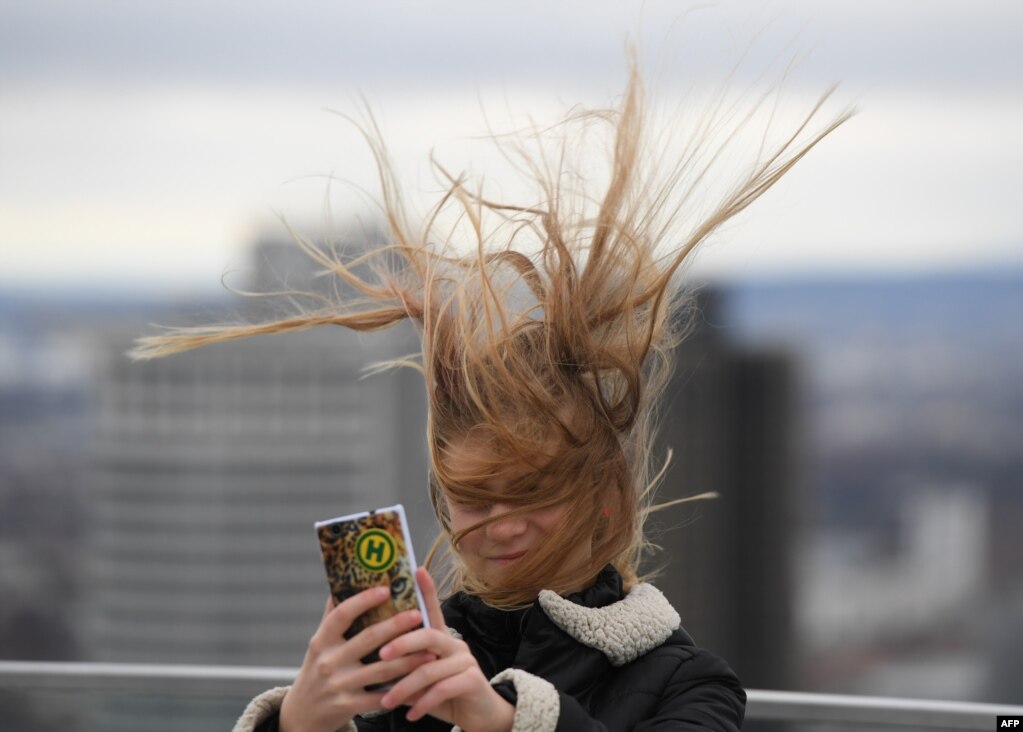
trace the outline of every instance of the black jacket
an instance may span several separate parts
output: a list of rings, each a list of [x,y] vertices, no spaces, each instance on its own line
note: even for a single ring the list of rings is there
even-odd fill
[[[470,595],[458,592],[443,604],[446,623],[466,640],[484,672],[501,694],[517,705],[514,732],[524,729],[560,732],[703,730],[738,731],[744,718],[745,694],[735,674],[723,660],[696,647],[663,595],[650,585],[636,585],[629,594],[623,593],[621,576],[610,566],[601,572],[594,586],[563,598],[545,590],[531,607],[516,611],[496,610]],[[395,711],[356,719],[358,731],[448,732],[450,725],[429,716],[413,724],[404,719],[404,707]],[[260,726],[239,725],[236,729],[269,732],[275,728],[274,710],[268,710]]]

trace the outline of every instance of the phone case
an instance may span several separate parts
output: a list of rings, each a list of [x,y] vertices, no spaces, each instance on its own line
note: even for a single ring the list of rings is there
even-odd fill
[[[389,586],[391,593],[390,601],[371,609],[356,620],[344,636],[351,637],[366,627],[406,610],[419,609],[425,626],[430,627],[421,593],[415,581],[416,564],[403,506],[399,504],[366,512],[316,522],[315,527],[318,537],[331,592],[335,602],[339,603],[363,590],[378,586]]]

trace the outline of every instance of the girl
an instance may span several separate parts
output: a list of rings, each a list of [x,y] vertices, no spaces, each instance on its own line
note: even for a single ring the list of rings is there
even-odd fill
[[[432,627],[423,629],[417,610],[407,612],[344,639],[353,619],[387,598],[387,591],[369,590],[326,610],[293,686],[268,691],[249,703],[235,731],[330,732],[337,730],[465,730],[469,732],[625,730],[737,730],[742,722],[746,694],[726,662],[695,646],[664,596],[639,576],[646,516],[654,509],[651,449],[653,411],[683,327],[679,315],[687,303],[676,277],[701,242],[770,187],[819,141],[850,116],[844,113],[815,133],[802,135],[821,106],[817,104],[792,137],[767,154],[700,216],[692,212],[724,151],[699,135],[669,170],[645,132],[641,87],[635,68],[617,108],[580,114],[535,137],[536,153],[518,143],[509,156],[535,185],[536,200],[525,206],[493,202],[436,164],[447,192],[418,230],[408,224],[396,181],[375,125],[366,134],[380,172],[390,245],[349,262],[299,240],[310,256],[365,297],[264,324],[184,329],[141,340],[132,355],[144,359],[239,337],[331,324],[371,331],[411,318],[422,331],[422,361],[400,360],[423,374],[429,399],[427,436],[432,464],[430,494],[442,532],[425,565],[447,567],[443,603],[427,570],[417,573]],[[600,197],[591,195],[593,160],[573,159],[592,133],[609,132],[611,155]],[[475,251],[458,253],[449,243],[470,231]],[[453,206],[460,217],[443,237],[439,221]],[[744,124],[741,119],[726,129],[726,148]],[[731,123],[716,117],[703,130]],[[379,647],[379,661],[360,661]],[[365,688],[395,680],[387,691]]]

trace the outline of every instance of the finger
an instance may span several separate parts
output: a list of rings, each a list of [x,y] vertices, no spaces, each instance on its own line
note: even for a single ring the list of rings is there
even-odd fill
[[[411,722],[416,720],[428,714],[438,706],[446,701],[456,698],[472,691],[476,683],[473,677],[473,669],[465,669],[464,671],[454,676],[449,677],[429,687],[425,693],[414,703],[406,714],[406,718]]]
[[[400,657],[391,661],[383,661],[366,664],[351,675],[352,686],[363,687],[399,679],[405,676],[420,666],[436,659],[435,655],[425,652]]]
[[[426,691],[421,691],[411,695],[405,700],[404,704],[411,707],[412,706],[421,699],[425,692]]]
[[[389,587],[375,587],[363,591],[345,600],[332,609],[324,618],[314,637],[314,641],[327,645],[333,644],[339,641],[357,618],[370,609],[381,604],[390,598]]]
[[[424,567],[417,568],[416,578],[424,599],[429,620],[430,626],[434,628],[443,629],[447,628],[444,618],[434,581],[428,571]]]
[[[382,703],[388,708],[408,703],[410,698],[420,692],[427,690],[433,685],[443,680],[456,676],[469,668],[466,657],[453,656],[421,665],[401,679],[382,699]]]
[[[348,641],[344,646],[345,656],[353,660],[363,658],[379,648],[386,643],[422,625],[421,613],[417,610],[403,612],[363,629]]]
[[[323,615],[321,618],[321,625],[324,619],[325,620],[327,616],[335,606],[332,596],[328,595],[327,597],[326,604]]]
[[[446,630],[439,630],[435,628],[421,628],[416,630],[412,630],[393,639],[380,648],[379,652],[382,659],[389,659],[416,652],[429,651],[440,657],[445,657],[457,653],[464,644],[450,635]]]

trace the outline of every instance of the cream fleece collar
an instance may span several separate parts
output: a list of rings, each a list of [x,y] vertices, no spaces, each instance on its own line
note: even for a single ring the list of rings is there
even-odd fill
[[[576,604],[549,590],[542,590],[539,595],[539,603],[552,622],[577,641],[602,652],[614,666],[621,666],[659,646],[680,626],[681,618],[661,592],[651,584],[637,584],[623,599],[605,607],[591,608]]]

